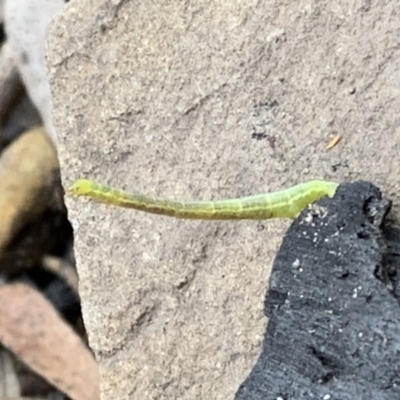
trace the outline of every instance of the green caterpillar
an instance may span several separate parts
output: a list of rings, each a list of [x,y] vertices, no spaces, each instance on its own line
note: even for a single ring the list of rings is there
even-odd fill
[[[323,197],[333,197],[339,184],[332,182],[315,180],[293,186],[285,190],[269,193],[233,199],[210,201],[182,201],[161,199],[139,194],[135,194],[113,189],[90,180],[80,179],[75,181],[68,191],[72,195],[88,197],[99,202],[120,207],[131,208],[150,213],[180,218],[210,220],[248,219],[257,220],[276,218],[296,218],[305,207]]]

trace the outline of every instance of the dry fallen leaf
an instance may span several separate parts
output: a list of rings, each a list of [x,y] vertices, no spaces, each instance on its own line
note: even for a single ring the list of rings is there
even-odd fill
[[[5,285],[0,288],[0,341],[34,371],[39,374],[54,386],[75,400],[99,400],[99,376],[98,367],[92,354],[72,328],[61,318],[52,306],[39,292],[23,283]]]

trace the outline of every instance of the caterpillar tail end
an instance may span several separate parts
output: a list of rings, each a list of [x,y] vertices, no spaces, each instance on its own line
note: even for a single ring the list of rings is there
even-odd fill
[[[338,183],[334,182],[326,182],[327,188],[327,195],[329,198],[333,198],[339,185]]]

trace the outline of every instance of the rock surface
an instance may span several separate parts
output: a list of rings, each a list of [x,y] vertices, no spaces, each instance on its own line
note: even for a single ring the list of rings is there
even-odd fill
[[[89,2],[71,2],[50,29],[48,59],[53,98],[53,116],[60,140],[59,154],[66,186],[78,177],[89,177],[114,186],[172,198],[222,198],[274,190],[312,178],[346,181],[362,178],[374,182],[389,196],[397,200],[400,138],[397,119],[400,114],[398,24],[394,2],[343,1],[249,2],[172,1],[164,3],[148,1],[136,2],[96,0]],[[100,364],[102,399],[133,399],[148,398],[171,399],[232,399],[259,357],[266,320],[261,311],[271,263],[288,222],[219,222],[179,221],[81,201],[67,200],[76,235],[75,244],[84,314],[90,342]],[[340,134],[343,140],[329,152],[324,148],[335,134]]]

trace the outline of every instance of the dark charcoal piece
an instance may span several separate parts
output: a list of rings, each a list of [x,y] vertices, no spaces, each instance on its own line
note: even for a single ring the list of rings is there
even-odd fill
[[[238,390],[235,400],[290,400],[313,399],[338,400],[389,400],[400,399],[400,313],[398,297],[399,287],[397,276],[400,264],[398,233],[382,227],[384,219],[391,205],[372,184],[364,182],[340,185],[334,199],[324,199],[310,209],[304,211],[288,230],[275,261],[265,302],[265,314],[270,318],[264,340],[262,354],[250,375]]]

